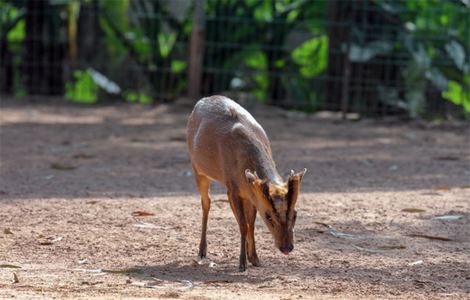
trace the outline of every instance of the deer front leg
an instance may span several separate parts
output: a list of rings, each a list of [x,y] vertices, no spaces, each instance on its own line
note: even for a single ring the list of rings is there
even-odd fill
[[[239,197],[237,193],[232,190],[231,189],[228,193],[229,202],[233,212],[237,220],[239,226],[241,238],[240,242],[240,246],[239,269],[240,272],[244,272],[246,269],[247,260],[246,253],[246,244],[247,226],[244,209],[243,208],[243,200]]]
[[[206,258],[207,254],[207,242],[206,238],[208,218],[210,208],[211,204],[211,200],[209,195],[210,179],[202,175],[197,174],[195,168],[193,167],[194,172],[199,192],[201,196],[202,216],[202,221],[201,238],[199,247],[198,258],[202,259]]]
[[[247,233],[246,248],[248,256],[248,259],[253,266],[260,266],[259,258],[258,257],[256,251],[254,235],[255,223],[257,211],[256,212],[256,207],[246,202],[245,209],[245,213],[247,221]]]

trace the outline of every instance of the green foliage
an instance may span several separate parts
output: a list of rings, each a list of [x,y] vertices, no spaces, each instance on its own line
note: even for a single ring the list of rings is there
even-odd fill
[[[449,56],[453,61],[458,69],[462,71],[466,72],[470,71],[470,66],[466,60],[466,56],[464,47],[459,43],[455,40],[450,40],[445,46],[446,51]]]
[[[119,40],[113,33],[113,31],[107,22],[102,18],[99,19],[100,25],[105,34],[103,38],[105,44],[110,57],[114,63],[116,63],[122,60],[125,56],[127,53],[126,49]]]
[[[313,79],[326,69],[328,43],[324,29],[324,23],[311,21],[314,14],[324,10],[324,1],[282,0],[275,1],[267,0],[248,0],[244,1],[228,0],[222,1],[215,0],[207,2],[206,13],[209,21],[206,25],[206,40],[210,44],[215,43],[215,49],[209,47],[204,61],[208,63],[209,70],[220,70],[221,75],[214,74],[214,78],[216,89],[223,90],[232,88],[241,89],[254,95],[262,102],[271,102],[274,90],[279,90],[286,94],[295,94],[294,85],[289,83],[292,76]],[[314,38],[304,43],[296,40],[295,45],[290,45],[288,40],[295,31],[309,33],[313,33]],[[230,34],[220,34],[217,28],[229,28]],[[308,59],[316,59],[314,64]],[[226,50],[230,55],[223,54]]]
[[[173,60],[171,63],[171,72],[175,74],[178,74],[182,72],[187,68],[187,64],[185,61],[181,60]]]
[[[225,64],[224,69],[230,70],[234,70],[236,76],[231,81],[231,88],[248,91],[256,97],[260,102],[266,102],[267,98],[267,92],[269,81],[268,76],[266,73],[268,64],[266,54],[262,51],[258,49],[246,49],[248,50],[241,51],[229,59]],[[234,81],[239,83],[234,85]]]
[[[470,112],[470,93],[468,90],[468,86],[467,87],[467,91],[465,91],[462,85],[457,82],[453,81],[449,81],[448,84],[448,88],[446,91],[442,92],[442,97],[450,101],[456,105],[462,106],[466,110],[464,111]],[[466,84],[469,85],[470,84],[470,80],[468,80]]]
[[[127,102],[134,103],[138,103],[146,105],[151,104],[153,101],[151,97],[143,92],[139,92],[129,91],[125,93],[124,94],[125,98]]]
[[[65,97],[70,100],[81,103],[90,104],[96,103],[98,98],[98,85],[94,81],[91,75],[88,71],[76,70],[74,73],[75,82],[66,82],[66,92]]]
[[[144,32],[140,28],[136,28],[131,31],[127,32],[125,36],[132,44],[137,54],[137,58],[141,61],[145,61],[150,55],[152,50],[151,42],[148,37],[146,37]],[[125,48],[122,49],[125,51]]]
[[[163,32],[158,34],[158,44],[160,49],[160,53],[162,58],[167,58],[171,52],[176,41],[176,34],[174,33],[165,33]]]
[[[398,99],[400,93],[394,92],[396,99],[390,99],[390,94],[382,93],[382,99],[387,103],[394,103],[407,110],[411,117],[419,117],[425,114],[427,98],[426,94],[431,87],[439,91],[442,97],[457,105],[461,105],[465,111],[470,112],[468,103],[469,84],[463,81],[470,76],[470,65],[466,56],[469,52],[468,25],[470,10],[463,8],[464,3],[434,0],[420,1],[392,1],[382,0],[378,2],[384,10],[393,15],[404,25],[398,36],[384,36],[368,43],[365,47],[358,49],[351,48],[350,57],[352,61],[368,61],[379,55],[389,54],[400,55],[407,58],[406,63],[402,69],[402,74],[405,85],[405,99]],[[438,39],[429,37],[446,37],[446,40]],[[381,47],[373,47],[379,44],[384,43]],[[356,52],[351,58],[351,51]]]
[[[129,23],[127,14],[129,7],[129,0],[115,0],[111,1],[99,1],[100,11],[107,16],[107,18],[101,17],[99,19],[100,26],[104,33],[103,39],[110,57],[114,63],[121,63],[128,53],[128,49],[122,43],[117,35],[116,36],[115,30],[120,32],[124,36],[130,40],[135,39],[140,41],[139,32],[129,31]],[[111,19],[113,27],[106,21]]]
[[[3,37],[3,35],[6,35],[9,45],[23,42],[25,37],[25,21],[22,17],[23,13],[18,8],[7,2],[0,2],[0,37]],[[8,32],[4,32],[5,29]]]
[[[300,66],[300,73],[303,77],[307,78],[311,78],[316,76],[320,74],[325,71],[327,66],[328,44],[328,38],[326,35],[322,35],[319,37],[315,37],[302,43],[300,46],[293,50],[291,55],[293,60],[296,64]]]
[[[100,6],[104,16],[99,21],[105,33],[105,39],[108,51],[113,61],[113,65],[117,66],[121,63],[132,63],[137,65],[140,75],[140,81],[148,83],[142,88],[152,95],[161,94],[172,94],[176,95],[186,88],[187,78],[178,75],[183,73],[187,67],[187,52],[182,52],[179,43],[188,41],[191,30],[189,15],[179,19],[169,9],[169,4],[162,1],[143,0],[135,1],[127,1],[119,0],[119,8],[109,13],[107,5]],[[131,92],[126,96],[127,101],[138,102],[147,102],[152,101],[152,97],[143,96],[139,94],[135,95]],[[183,8],[178,14],[186,13]],[[165,86],[167,82],[171,82],[171,86]],[[126,87],[128,81],[121,83]]]
[[[282,90],[281,96],[294,100],[296,108],[312,111],[322,108],[325,102],[324,76],[328,68],[329,44],[335,41],[329,39],[324,14],[327,10],[327,0],[243,0],[207,0],[205,7],[206,22],[205,33],[206,45],[204,53],[205,79],[218,90],[239,89],[255,95],[260,101],[267,102],[272,98],[274,90]],[[382,82],[377,83],[378,96],[384,104],[405,109],[413,118],[425,115],[429,90],[437,91],[443,101],[449,101],[470,113],[469,87],[470,69],[469,10],[464,1],[422,0],[399,1],[389,0],[350,1],[350,6],[359,11],[366,5],[385,17],[384,31],[394,34],[372,34],[359,22],[350,24],[350,40],[344,42],[341,49],[354,65],[376,65],[399,62],[393,72],[398,74],[399,86]],[[132,103],[150,103],[160,94],[177,95],[184,92],[187,86],[188,52],[187,46],[192,28],[192,1],[182,1],[177,7],[173,1],[133,0],[92,1],[88,0],[49,0],[48,4],[55,9],[48,19],[53,25],[51,37],[59,39],[68,38],[65,44],[69,48],[79,30],[80,14],[84,7],[90,10],[96,2],[99,28],[96,60],[105,65],[106,79],[126,92],[113,93]],[[21,68],[25,37],[24,1],[0,1],[0,30],[0,35],[6,35],[9,50],[14,53],[15,93],[22,93]],[[106,90],[88,70],[76,70],[72,81],[66,84],[66,98],[85,103],[98,102],[98,93]],[[59,24],[67,17],[67,35]],[[116,70],[125,70],[135,78]],[[136,89],[134,82],[139,82],[140,91]],[[57,6],[68,9],[59,11]]]
[[[245,65],[253,69],[259,71],[253,74],[254,87],[251,90],[252,94],[261,101],[266,101],[267,97],[267,92],[269,81],[267,74],[265,72],[267,69],[267,58],[265,54],[261,51],[249,51],[246,56],[242,60]]]
[[[24,20],[20,20],[13,28],[13,29],[8,32],[7,37],[9,43],[14,43],[23,42],[25,37],[25,22]]]
[[[368,43],[363,46],[353,43],[350,48],[348,53],[350,61],[354,62],[358,62],[362,63],[367,62],[380,55],[388,54],[393,48],[392,42],[388,41],[381,40],[377,40]]]

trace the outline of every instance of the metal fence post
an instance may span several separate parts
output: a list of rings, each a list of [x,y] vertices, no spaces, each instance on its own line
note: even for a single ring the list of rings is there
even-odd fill
[[[204,0],[194,0],[195,2],[193,20],[193,26],[190,41],[189,73],[188,74],[189,78],[188,91],[188,96],[192,99],[196,100],[200,95],[201,86],[202,66],[203,53],[204,31]]]

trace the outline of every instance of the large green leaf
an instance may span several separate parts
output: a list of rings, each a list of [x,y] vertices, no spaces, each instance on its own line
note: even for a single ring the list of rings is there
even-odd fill
[[[25,21],[20,10],[16,7],[6,2],[0,2],[0,35],[2,38],[5,33],[4,30],[8,30],[7,35],[7,41],[11,44],[16,43],[23,42],[25,37]],[[4,29],[9,26],[11,28]]]
[[[445,45],[445,48],[449,56],[455,64],[461,71],[465,71],[466,66],[465,51],[465,50],[461,44],[454,40],[452,40]]]
[[[425,73],[425,77],[433,83],[433,84],[438,90],[443,91],[447,90],[448,86],[448,81],[446,77],[436,68],[432,68],[432,69],[426,71]]]
[[[300,66],[300,73],[303,77],[310,78],[318,75],[323,72],[326,68],[327,64],[328,42],[328,37],[325,35],[320,35],[322,36],[311,38],[313,39],[308,40],[295,49],[293,51],[291,55],[293,60],[296,64]]]
[[[163,58],[166,58],[171,52],[176,41],[176,34],[174,33],[163,33],[163,32],[158,34],[158,44],[160,48],[160,53]]]
[[[465,90],[463,86],[457,82],[455,81],[449,81],[448,85],[448,89],[446,91],[442,92],[442,97],[448,100],[457,105],[463,106],[466,112],[470,112],[470,93],[469,89]]]
[[[113,25],[121,32],[128,32],[129,24],[127,13],[129,5],[129,0],[114,0],[112,1],[100,1],[99,3],[102,11],[108,15],[112,21]],[[110,58],[116,62],[121,60],[125,55],[127,53],[127,49],[124,47],[119,39],[115,34],[113,30],[105,20],[103,17],[100,17],[100,25],[104,32],[104,41],[110,55]]]
[[[98,86],[94,81],[90,73],[86,71],[78,70],[74,72],[75,82],[70,82],[66,83],[66,92],[65,96],[66,98],[75,102],[91,104],[97,102]]]
[[[25,20],[21,20],[8,32],[7,37],[7,39],[9,43],[14,43],[23,42],[25,38]]]

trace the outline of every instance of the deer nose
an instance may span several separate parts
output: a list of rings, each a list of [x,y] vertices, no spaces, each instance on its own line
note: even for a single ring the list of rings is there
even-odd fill
[[[286,255],[288,255],[293,249],[294,247],[291,243],[290,245],[286,245],[279,248],[282,253]]]

